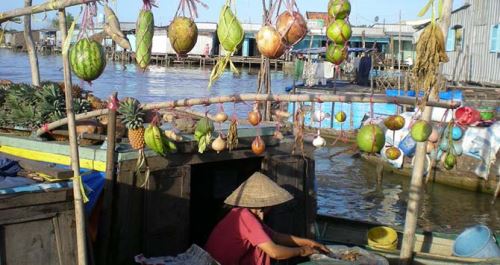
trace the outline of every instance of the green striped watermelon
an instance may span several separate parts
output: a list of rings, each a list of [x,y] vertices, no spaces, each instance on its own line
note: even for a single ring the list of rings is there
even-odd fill
[[[73,73],[80,78],[84,80],[89,82],[98,78],[102,73],[106,65],[106,62],[104,50],[101,44],[93,40],[85,38],[78,41],[71,49],[69,54],[70,58],[70,62]]]
[[[136,24],[136,59],[137,63],[141,69],[145,69],[148,65],[150,61],[151,55],[152,43],[154,32],[154,20],[153,13],[149,10],[141,10]]]

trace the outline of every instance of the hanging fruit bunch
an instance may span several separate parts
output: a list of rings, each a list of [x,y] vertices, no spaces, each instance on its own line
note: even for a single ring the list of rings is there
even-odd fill
[[[446,152],[446,154],[443,161],[443,165],[445,169],[450,170],[454,168],[457,162],[457,156],[461,156],[463,151],[460,143],[456,142],[460,140],[463,136],[463,132],[461,128],[456,126],[454,120],[451,120],[444,132],[444,136],[440,144],[440,149],[442,152]]]
[[[299,11],[297,6],[294,0],[286,0],[285,3],[287,10],[280,14],[277,19],[276,24],[276,28],[282,37],[284,42],[288,46],[292,46],[296,44],[302,40],[306,35],[308,30],[306,21],[302,15]]]
[[[218,80],[224,72],[226,68],[228,63],[229,63],[231,71],[238,74],[239,72],[232,62],[231,57],[237,50],[242,42],[244,38],[244,31],[240,23],[235,15],[231,9],[231,0],[227,0],[221,11],[217,27],[217,36],[221,45],[225,49],[225,54],[223,57],[219,57],[216,64],[212,70],[208,86],[210,88],[216,80]]]
[[[213,122],[206,117],[203,117],[197,122],[194,135],[195,138],[198,143],[198,152],[200,153],[204,153],[204,152],[209,144],[210,146],[212,133],[214,130],[214,126]]]
[[[423,17],[431,7],[432,16],[431,23],[425,27],[417,42],[416,51],[416,61],[413,70],[417,83],[416,85],[417,89],[416,93],[419,93],[418,89],[424,89],[424,96],[420,106],[422,110],[430,94],[432,88],[436,88],[435,92],[438,91],[437,84],[438,86],[438,81],[437,74],[440,63],[448,62],[448,58],[445,49],[445,44],[444,35],[440,27],[435,23],[434,4],[434,0],[429,0],[428,4],[424,7],[418,15]]]
[[[146,146],[161,156],[163,156],[167,153],[174,153],[177,149],[176,145],[171,141],[167,137],[164,131],[160,128],[159,123],[159,117],[157,113],[152,121],[148,126],[145,131],[144,135],[144,139]]]
[[[214,117],[214,121],[218,123],[219,125],[219,135],[212,143],[212,149],[218,153],[222,152],[226,147],[226,142],[224,138],[225,138],[222,132],[221,133],[222,123],[223,123],[228,119],[228,115],[224,112],[224,109],[222,103],[219,103],[218,110],[217,114]]]
[[[167,30],[167,34],[171,45],[178,55],[184,55],[190,52],[197,42],[198,36],[198,29],[196,24],[193,19],[197,17],[197,10],[196,3],[199,3],[206,7],[208,7],[205,4],[198,0],[180,0],[178,8],[176,13],[174,19],[168,27]],[[186,6],[189,11],[190,16],[186,18]]]
[[[118,18],[112,9],[106,4],[104,6],[104,11],[106,18],[106,22],[103,27],[105,33],[111,37],[113,41],[115,41],[118,45],[124,49],[130,50],[131,46],[129,41],[126,37],[124,33],[122,32]]]
[[[136,25],[136,61],[138,65],[141,69],[145,70],[149,64],[151,57],[152,44],[154,32],[154,17],[152,11],[151,12],[152,5],[150,0],[143,0],[144,4],[139,14]]]
[[[86,35],[88,30],[93,30],[93,17],[96,12],[96,7],[95,3],[87,3],[84,9],[84,14],[82,17],[82,25],[80,33],[78,36],[78,40],[74,46],[69,50],[69,58],[72,71],[76,76],[85,81],[90,82],[98,78],[102,73],[106,65],[106,58],[104,50],[100,43],[87,37]],[[69,47],[69,41],[71,38],[71,28],[66,41],[64,39],[63,52],[64,53],[68,50],[64,47]]]
[[[327,29],[327,35],[328,39],[333,42],[328,45],[326,53],[326,60],[336,65],[339,65],[347,58],[348,42],[352,34],[352,30],[349,21],[349,15],[351,10],[351,6],[349,0],[330,0],[328,7],[328,11],[331,22]]]

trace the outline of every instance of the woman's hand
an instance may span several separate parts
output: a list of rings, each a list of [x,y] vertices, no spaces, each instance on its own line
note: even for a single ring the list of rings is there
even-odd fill
[[[306,246],[317,250],[325,254],[329,254],[331,251],[324,245],[312,240],[308,239],[303,239],[302,246]]]
[[[308,246],[301,246],[300,249],[300,256],[305,257],[309,256],[313,254],[318,254],[319,252],[318,250],[312,247]]]

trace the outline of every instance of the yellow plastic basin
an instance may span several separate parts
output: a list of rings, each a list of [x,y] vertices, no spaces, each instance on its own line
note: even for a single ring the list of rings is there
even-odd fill
[[[369,230],[367,237],[368,237],[368,244],[370,247],[382,249],[393,250],[397,248],[398,240],[397,232],[393,229],[389,227],[382,226],[378,227],[375,227]]]

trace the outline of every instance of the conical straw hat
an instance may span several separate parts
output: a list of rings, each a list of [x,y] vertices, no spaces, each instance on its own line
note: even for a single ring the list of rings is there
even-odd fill
[[[225,203],[233,206],[253,208],[259,208],[272,206],[284,203],[294,198],[290,193],[281,187],[265,175],[259,172],[256,172],[236,189],[231,195],[226,198]]]

